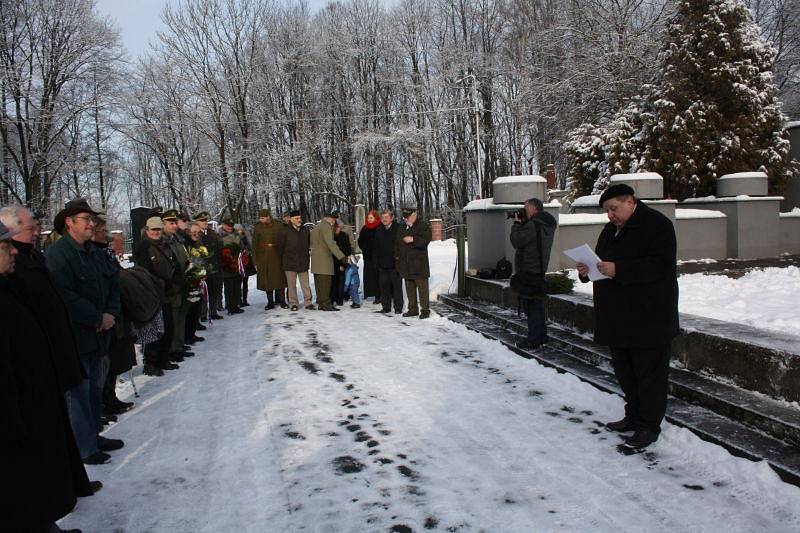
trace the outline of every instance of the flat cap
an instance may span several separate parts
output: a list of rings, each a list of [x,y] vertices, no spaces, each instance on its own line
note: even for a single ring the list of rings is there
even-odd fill
[[[621,196],[634,196],[635,194],[634,190],[629,185],[622,183],[617,183],[606,189],[601,195],[599,202],[599,206],[602,207],[605,201]]]

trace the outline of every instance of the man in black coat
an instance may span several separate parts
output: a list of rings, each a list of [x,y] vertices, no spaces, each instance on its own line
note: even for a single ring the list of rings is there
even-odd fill
[[[402,315],[405,317],[418,316],[421,320],[430,317],[429,300],[429,285],[428,281],[430,276],[429,261],[427,248],[432,238],[432,233],[429,225],[418,219],[416,208],[403,208],[403,216],[405,220],[398,230],[398,239],[396,243],[397,269],[405,283],[408,300],[408,311]]]
[[[394,213],[387,209],[381,213],[382,226],[378,228],[374,240],[373,251],[379,271],[379,280],[381,296],[382,313],[391,313],[393,301],[395,314],[402,313],[404,302],[402,292],[402,281],[396,267],[396,246],[398,230],[398,226],[394,221]]]
[[[595,341],[610,346],[615,373],[625,396],[625,418],[606,426],[615,431],[636,431],[625,443],[632,448],[643,448],[657,440],[666,410],[668,387],[668,374],[672,340],[678,335],[678,293],[675,230],[669,219],[635,198],[633,189],[621,183],[608,188],[600,197],[600,206],[607,212],[610,222],[602,229],[595,251],[601,260],[596,267],[609,279],[594,281]],[[579,263],[577,267],[582,281],[587,282],[588,266]]]
[[[79,480],[77,465],[82,468],[80,455],[70,426],[58,373],[53,363],[58,355],[53,353],[49,338],[8,277],[13,271],[17,250],[9,240],[15,234],[0,223],[0,333],[0,471],[2,475],[0,486],[0,531],[53,531],[56,522],[74,508],[77,496],[89,495],[85,470]]]
[[[555,218],[544,210],[543,203],[537,198],[531,198],[525,202],[525,219],[515,216],[509,239],[515,249],[515,273],[525,272],[543,279],[546,273],[557,224]],[[529,298],[527,311],[528,333],[526,341],[520,345],[527,348],[537,348],[548,341],[543,297]]]

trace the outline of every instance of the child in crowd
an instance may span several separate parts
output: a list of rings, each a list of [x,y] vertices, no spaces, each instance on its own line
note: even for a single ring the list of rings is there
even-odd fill
[[[358,257],[352,254],[349,259],[349,263],[345,271],[344,291],[350,295],[351,302],[351,308],[360,308],[362,300],[359,293],[360,281],[358,263]]]

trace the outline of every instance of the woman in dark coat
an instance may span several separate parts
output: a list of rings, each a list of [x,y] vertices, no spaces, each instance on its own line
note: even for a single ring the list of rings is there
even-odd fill
[[[88,485],[84,469],[82,479],[78,480],[76,465],[83,465],[69,422],[63,395],[60,388],[48,337],[9,280],[17,251],[8,240],[10,233],[0,222],[0,348],[0,487],[0,530],[44,532],[51,530],[55,522],[70,512]]]
[[[365,224],[359,232],[358,245],[363,254],[364,274],[363,288],[364,292],[364,298],[374,297],[374,304],[380,304],[380,290],[377,258],[374,249],[376,232],[381,225],[380,216],[377,211],[371,210],[367,215]]]

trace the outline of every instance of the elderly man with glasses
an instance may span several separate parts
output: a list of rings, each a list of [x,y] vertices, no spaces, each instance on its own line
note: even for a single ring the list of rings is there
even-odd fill
[[[54,229],[63,236],[46,251],[46,262],[67,309],[75,336],[81,365],[87,377],[80,385],[69,390],[66,396],[70,418],[82,458],[86,464],[103,464],[111,457],[105,452],[120,448],[124,445],[121,440],[105,438],[99,434],[102,430],[101,413],[103,380],[101,370],[101,358],[108,353],[110,338],[109,334],[121,312],[121,307],[118,287],[104,279],[107,274],[103,264],[90,244],[95,224],[94,218],[97,214],[83,198],[69,202],[54,218]]]

